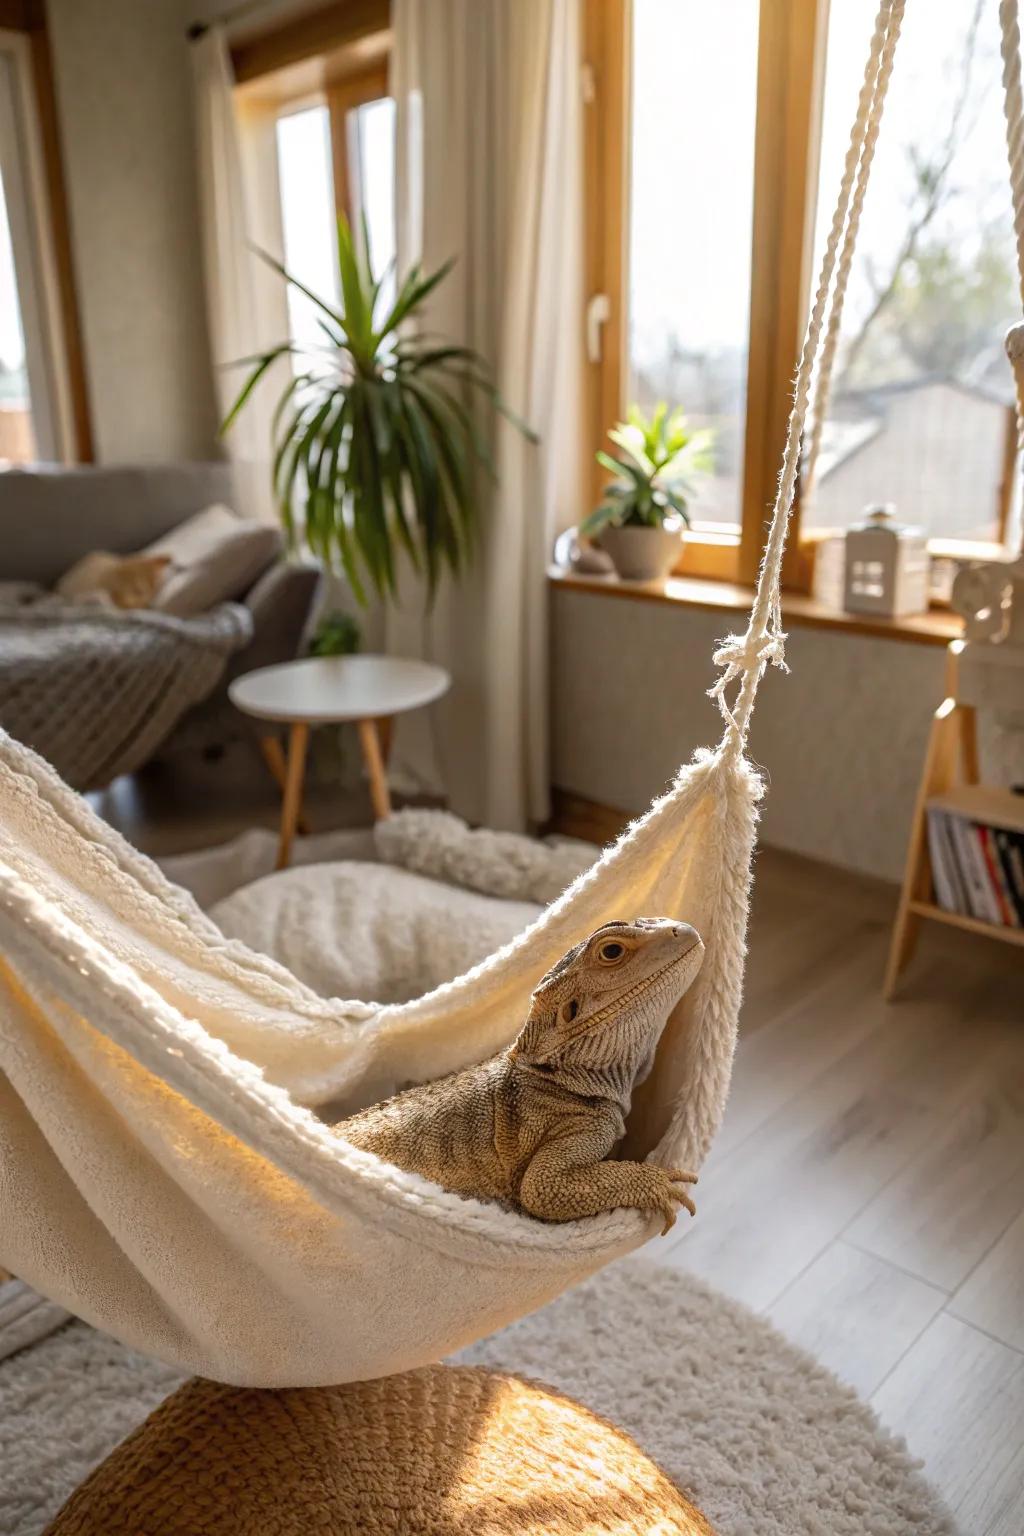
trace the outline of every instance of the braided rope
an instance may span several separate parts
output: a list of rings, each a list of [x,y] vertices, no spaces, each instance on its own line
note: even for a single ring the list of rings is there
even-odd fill
[[[1017,0],[1001,0],[999,11],[1001,34],[1002,77],[1010,179],[1021,300],[1024,307],[1024,108],[1021,79],[1021,47]],[[1016,407],[1018,460],[1024,468],[1024,321],[1020,321],[1008,330],[1005,345],[1013,372]],[[1020,554],[1024,555],[1024,529],[1022,529]]]
[[[1022,304],[1024,304],[1024,108],[1022,104],[1021,51],[1017,0],[1000,0],[999,12],[1001,31],[1002,81],[1004,92],[1004,113],[1006,121],[1010,182],[1014,215],[1014,227]]]
[[[784,667],[784,634],[781,623],[780,579],[783,554],[792,509],[813,371],[820,347],[825,314],[858,170],[868,139],[875,106],[876,88],[888,82],[883,72],[884,49],[893,17],[901,17],[905,0],[880,0],[837,202],[822,262],[818,285],[806,332],[799,364],[777,492],[746,634],[729,636],[715,652],[714,663],[724,670],[709,694],[716,699],[726,724],[722,747],[728,757],[736,757],[743,749],[758,685],[768,663]],[[730,709],[725,690],[735,678],[742,678],[735,705]]]
[[[836,275],[828,325],[818,367],[817,383],[810,413],[811,434],[805,457],[805,469],[802,494],[808,502],[812,499],[824,425],[828,414],[835,360],[840,337],[843,309],[852,267],[870,173],[892,70],[893,60],[903,18],[903,5],[892,9],[871,105],[867,132]]]

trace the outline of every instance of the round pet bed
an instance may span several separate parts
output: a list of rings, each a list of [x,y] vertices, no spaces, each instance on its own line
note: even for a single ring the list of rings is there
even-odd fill
[[[209,915],[225,935],[288,966],[293,974],[321,997],[353,997],[391,1004],[418,997],[474,966],[515,937],[537,917],[540,908],[531,902],[500,899],[454,886],[387,864],[348,861],[300,866],[266,876],[234,892],[211,908]]]

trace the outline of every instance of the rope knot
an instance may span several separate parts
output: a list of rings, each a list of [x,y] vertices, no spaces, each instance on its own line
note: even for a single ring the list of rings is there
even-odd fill
[[[720,642],[713,653],[713,664],[721,669],[721,674],[708,693],[717,703],[724,720],[737,737],[743,738],[749,716],[749,701],[743,710],[734,713],[726,698],[726,691],[734,680],[740,676],[751,677],[755,687],[769,664],[788,672],[785,657],[786,634],[780,627],[780,616],[777,611],[773,614],[770,628],[758,634],[749,629],[742,635],[732,634]],[[741,699],[744,691],[741,686]]]
[[[715,666],[726,669],[727,676],[719,681],[724,684],[742,672],[756,668],[763,669],[769,664],[785,668],[785,633],[776,630],[761,636],[754,636],[748,632],[742,635],[732,634],[721,641],[713,653],[713,662]]]

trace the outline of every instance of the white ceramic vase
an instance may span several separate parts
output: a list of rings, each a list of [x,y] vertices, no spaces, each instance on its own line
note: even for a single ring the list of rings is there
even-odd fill
[[[633,526],[609,527],[602,530],[598,541],[601,547],[610,557],[620,577],[638,580],[659,580],[668,576],[679,560],[684,534],[684,526],[681,519],[674,519],[658,527]]]

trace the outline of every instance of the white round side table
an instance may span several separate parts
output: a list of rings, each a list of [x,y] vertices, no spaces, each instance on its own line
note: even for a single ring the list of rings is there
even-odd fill
[[[309,728],[314,724],[354,722],[357,726],[376,820],[390,816],[391,806],[385,768],[386,745],[394,716],[427,705],[442,696],[450,688],[450,675],[441,667],[418,660],[376,655],[307,658],[256,670],[238,677],[229,685],[229,696],[237,708],[256,719],[290,726],[287,764],[276,735],[269,734],[261,739],[262,752],[283,793],[282,815],[277,867],[284,868],[289,862],[292,841],[299,820]]]

